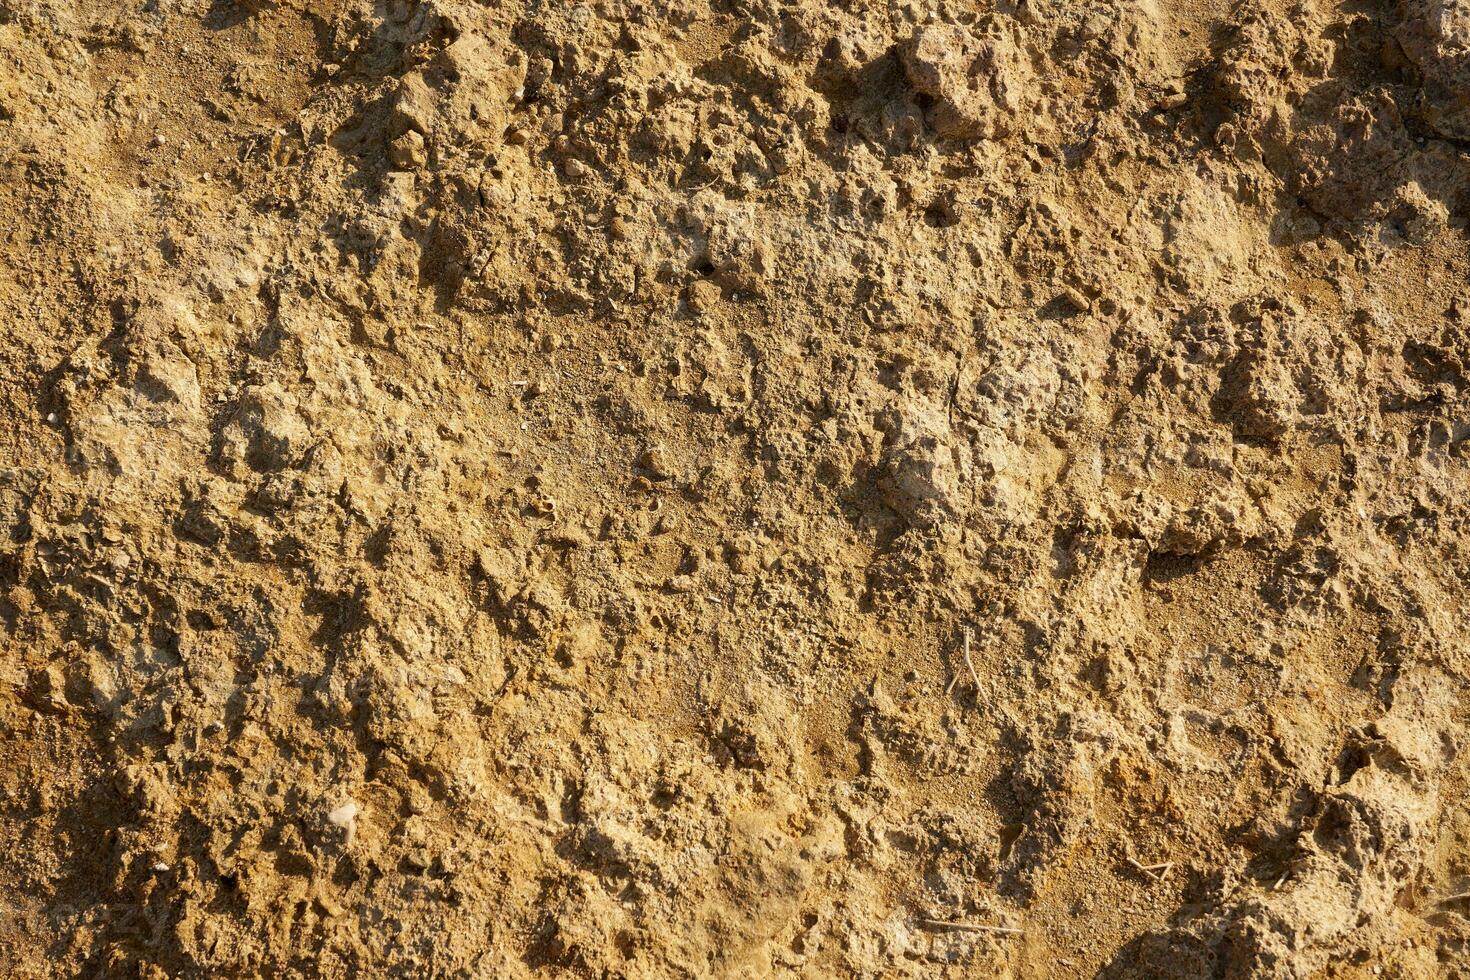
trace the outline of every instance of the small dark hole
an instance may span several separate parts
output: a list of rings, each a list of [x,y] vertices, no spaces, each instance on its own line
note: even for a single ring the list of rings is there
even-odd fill
[[[925,221],[930,227],[939,228],[945,228],[952,227],[959,223],[959,216],[952,200],[947,197],[941,196],[929,204],[924,213]]]

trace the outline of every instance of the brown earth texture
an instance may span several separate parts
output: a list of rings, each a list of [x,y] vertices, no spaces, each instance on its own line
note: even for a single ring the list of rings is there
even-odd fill
[[[1406,0],[0,0],[0,975],[7,977],[1470,978],[1470,1]]]

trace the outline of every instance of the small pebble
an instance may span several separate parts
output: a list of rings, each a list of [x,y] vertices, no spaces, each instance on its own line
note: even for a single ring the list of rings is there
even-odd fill
[[[356,821],[360,811],[358,804],[350,799],[326,815],[330,824],[341,829],[345,832],[345,844],[350,845],[355,837]]]
[[[690,308],[697,313],[704,313],[714,308],[718,303],[721,297],[720,287],[714,282],[701,279],[691,284],[688,291],[688,300]]]

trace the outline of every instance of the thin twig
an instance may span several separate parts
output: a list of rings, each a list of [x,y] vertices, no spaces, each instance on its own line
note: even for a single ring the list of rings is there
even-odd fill
[[[1129,866],[1151,880],[1156,881],[1162,881],[1161,877],[1151,868],[1143,865],[1136,860],[1130,855],[1125,854],[1125,859]]]
[[[967,669],[974,685],[977,695],[980,689],[980,684],[979,679],[974,667],[970,654],[971,634],[969,629],[967,628],[964,635],[963,648],[963,658]]]
[[[928,919],[921,919],[921,923],[929,927],[953,929],[957,931],[981,933],[990,933],[1014,935],[1022,934],[1023,930],[1012,927],[987,925],[956,921],[951,921]]]
[[[963,637],[962,654],[965,667],[971,679],[977,696],[980,691],[980,682],[970,654],[971,638],[971,632],[967,627]],[[952,693],[960,678],[960,673],[956,670],[952,674],[951,678],[944,691],[947,696]]]

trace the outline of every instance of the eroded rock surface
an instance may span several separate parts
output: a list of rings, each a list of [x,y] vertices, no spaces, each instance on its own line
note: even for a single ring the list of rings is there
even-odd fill
[[[1466,760],[1470,343],[1467,7],[1451,0],[936,4],[413,0],[0,2],[0,840],[0,963],[6,976],[1277,977],[1470,975],[1470,775]]]

